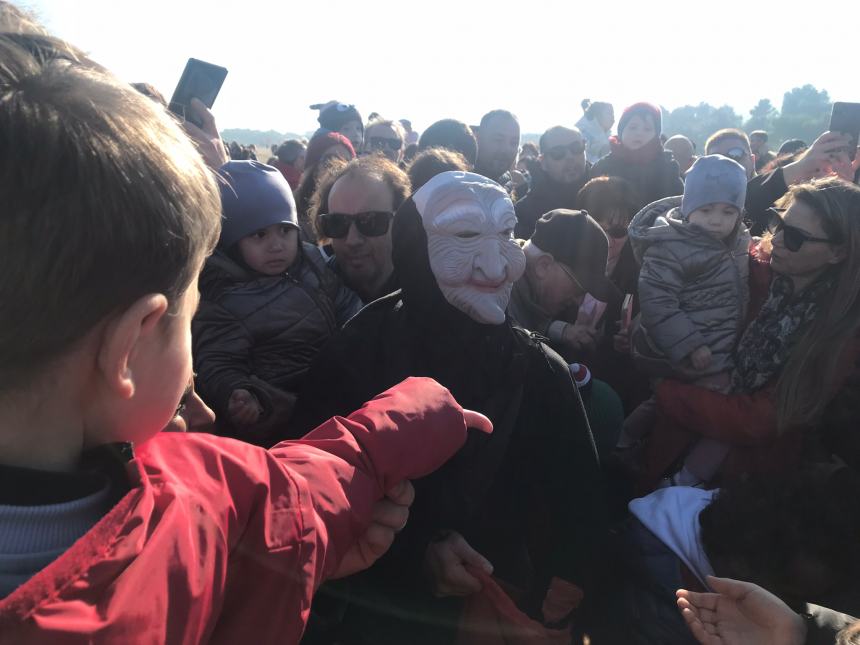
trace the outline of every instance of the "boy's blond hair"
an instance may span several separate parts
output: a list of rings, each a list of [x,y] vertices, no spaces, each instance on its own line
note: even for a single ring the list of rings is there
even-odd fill
[[[220,201],[216,183],[189,139],[165,111],[67,44],[14,17],[8,4],[0,3],[0,320],[0,392],[25,386],[51,361],[70,349],[99,323],[149,293],[164,293],[173,306],[191,282],[203,255],[212,249],[220,232]]]

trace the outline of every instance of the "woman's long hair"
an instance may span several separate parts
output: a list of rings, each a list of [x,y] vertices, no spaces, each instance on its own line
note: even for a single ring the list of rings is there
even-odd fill
[[[780,429],[813,423],[818,419],[829,401],[834,396],[841,354],[860,328],[860,187],[839,179],[827,178],[792,187],[779,205],[784,206],[799,201],[811,208],[819,217],[829,239],[845,248],[845,259],[834,267],[835,277],[833,288],[824,296],[814,320],[794,348],[781,374],[777,388],[777,412]]]

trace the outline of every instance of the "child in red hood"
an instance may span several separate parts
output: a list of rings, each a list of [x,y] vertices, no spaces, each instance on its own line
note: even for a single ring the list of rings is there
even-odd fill
[[[464,443],[467,424],[486,427],[487,421],[462,410],[446,390],[428,379],[408,379],[347,417],[328,420],[300,441],[281,443],[270,451],[205,434],[159,433],[183,407],[183,390],[191,392],[190,320],[198,304],[197,276],[220,231],[219,193],[214,180],[190,141],[163,109],[115,78],[76,49],[19,20],[11,6],[0,3],[0,88],[0,130],[3,134],[0,169],[0,357],[0,637],[0,643],[154,642],[298,643],[315,589],[327,578],[357,571],[373,562],[394,538],[391,523],[381,522],[386,493],[402,506],[409,504],[409,480],[435,470]]]

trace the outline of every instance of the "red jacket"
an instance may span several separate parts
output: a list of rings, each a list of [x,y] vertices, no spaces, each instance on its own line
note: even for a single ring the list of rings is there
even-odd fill
[[[466,431],[462,410],[448,391],[429,379],[408,379],[346,418],[332,418],[299,441],[284,442],[269,451],[228,439],[202,434],[160,434],[139,447],[127,470],[132,488],[112,510],[63,555],[0,602],[0,643],[255,643],[297,643],[303,631],[314,591],[336,569],[343,554],[370,523],[372,506],[397,482],[430,474],[465,443]]]
[[[282,162],[276,158],[272,162],[272,166],[278,169],[290,185],[291,189],[295,191],[298,187],[301,181],[302,173],[298,169],[291,165]]]

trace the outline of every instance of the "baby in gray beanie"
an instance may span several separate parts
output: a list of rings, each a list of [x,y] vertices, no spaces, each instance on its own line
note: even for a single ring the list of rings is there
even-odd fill
[[[638,366],[652,376],[678,379],[723,392],[729,392],[734,350],[743,328],[748,304],[749,249],[750,235],[742,220],[747,180],[744,168],[727,157],[712,155],[699,158],[687,174],[683,196],[666,198],[644,208],[629,225],[629,236],[636,259],[641,265],[639,288],[641,319],[632,336],[633,354]],[[684,468],[697,470],[695,478],[684,471],[681,483],[689,484],[708,480],[719,466],[727,451],[721,446],[701,447],[705,457],[697,461],[694,450]]]

